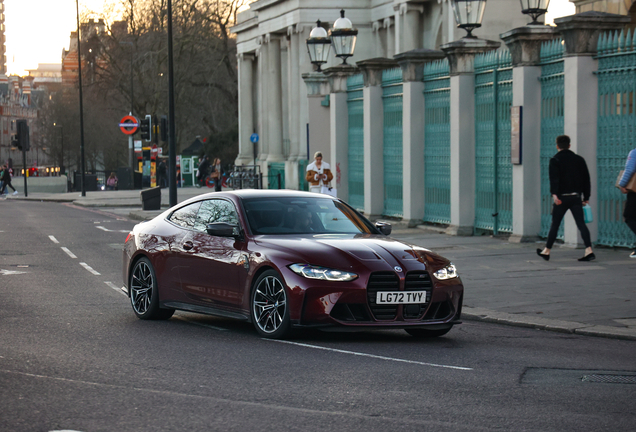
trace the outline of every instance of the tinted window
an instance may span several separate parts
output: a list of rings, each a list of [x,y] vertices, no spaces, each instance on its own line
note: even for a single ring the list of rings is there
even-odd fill
[[[362,217],[345,204],[328,198],[266,198],[244,199],[244,206],[251,231],[255,234],[297,234],[320,233],[346,233],[357,234],[362,233],[377,234],[377,231],[369,221]]]
[[[223,222],[231,224],[238,224],[238,217],[234,205],[230,202],[218,199],[209,200],[203,201],[197,215],[197,219],[195,225],[195,229],[202,231],[205,231],[207,224],[218,222]]]
[[[194,228],[196,220],[197,213],[202,202],[196,202],[181,208],[177,210],[170,216],[169,220],[174,223],[185,228]]]

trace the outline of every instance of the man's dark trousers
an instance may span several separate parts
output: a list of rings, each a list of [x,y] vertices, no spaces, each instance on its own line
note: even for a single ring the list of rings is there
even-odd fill
[[[589,231],[585,223],[582,202],[580,195],[572,195],[570,196],[564,196],[560,197],[562,203],[559,205],[553,204],[552,217],[552,223],[546,244],[546,248],[551,249],[556,239],[560,225],[567,211],[571,211],[586,247],[592,247]]]

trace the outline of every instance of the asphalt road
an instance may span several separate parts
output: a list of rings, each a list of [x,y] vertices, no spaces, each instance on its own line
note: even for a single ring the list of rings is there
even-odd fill
[[[121,288],[121,246],[133,222],[102,211],[74,207],[67,204],[0,201],[0,431],[246,431],[318,431],[327,430],[372,431],[402,430],[461,431],[499,430],[514,431],[629,431],[636,425],[636,342],[562,334],[467,321],[438,340],[418,341],[399,330],[348,334],[309,332],[284,343],[260,339],[250,324],[180,312],[167,322],[147,322],[136,319]],[[599,376],[634,383],[630,384],[586,382]]]

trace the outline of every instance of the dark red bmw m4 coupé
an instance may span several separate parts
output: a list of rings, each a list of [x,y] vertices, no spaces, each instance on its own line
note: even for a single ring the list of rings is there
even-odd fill
[[[204,194],[179,204],[151,220],[136,225],[126,239],[123,257],[123,275],[134,313],[141,319],[169,319],[176,309],[239,319],[253,323],[259,335],[270,338],[284,338],[295,328],[318,328],[326,330],[385,329],[403,329],[415,337],[434,337],[446,334],[460,319],[464,287],[453,264],[430,250],[390,238],[391,225],[380,222],[373,224],[341,200],[326,195],[294,191],[243,190]]]

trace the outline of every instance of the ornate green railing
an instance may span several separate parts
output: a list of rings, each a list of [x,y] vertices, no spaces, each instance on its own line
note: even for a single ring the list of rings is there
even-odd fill
[[[384,115],[383,124],[383,137],[384,177],[384,201],[383,216],[401,217],[403,213],[403,167],[402,150],[403,98],[402,73],[400,68],[384,70],[382,76],[383,104]],[[373,176],[373,172],[368,174]]]
[[[475,56],[475,126],[476,130],[475,229],[492,230],[495,235],[500,232],[512,232],[512,166],[510,158],[510,110],[512,102],[512,70],[511,57],[509,51],[495,51]]]
[[[300,159],[298,161],[299,184],[299,190],[302,191],[308,191],[309,189],[309,185],[306,179],[306,169],[309,162],[308,160]]]
[[[614,185],[620,170],[624,168],[627,155],[636,145],[636,33],[620,31],[603,33],[599,38],[598,45],[598,115],[597,128],[598,218],[598,243],[603,245],[632,247],[634,243],[634,236],[625,223],[622,216],[625,197]]]
[[[448,59],[428,63],[425,67],[423,75],[425,102],[425,133],[424,140],[425,144],[424,159],[424,198],[425,204],[423,221],[437,223],[450,223],[450,72]]]
[[[348,185],[349,197],[348,201],[351,206],[359,210],[364,210],[364,145],[363,122],[363,79],[362,74],[356,74],[347,78],[347,97],[348,119]]]
[[[540,54],[541,75],[539,79],[541,87],[541,140],[540,155],[541,177],[541,228],[540,237],[547,237],[551,226],[551,215],[553,201],[550,194],[549,171],[549,162],[556,152],[556,137],[564,133],[564,63],[563,58],[564,46],[560,38],[542,44]],[[562,223],[558,233],[558,238],[563,239],[564,229]]]

